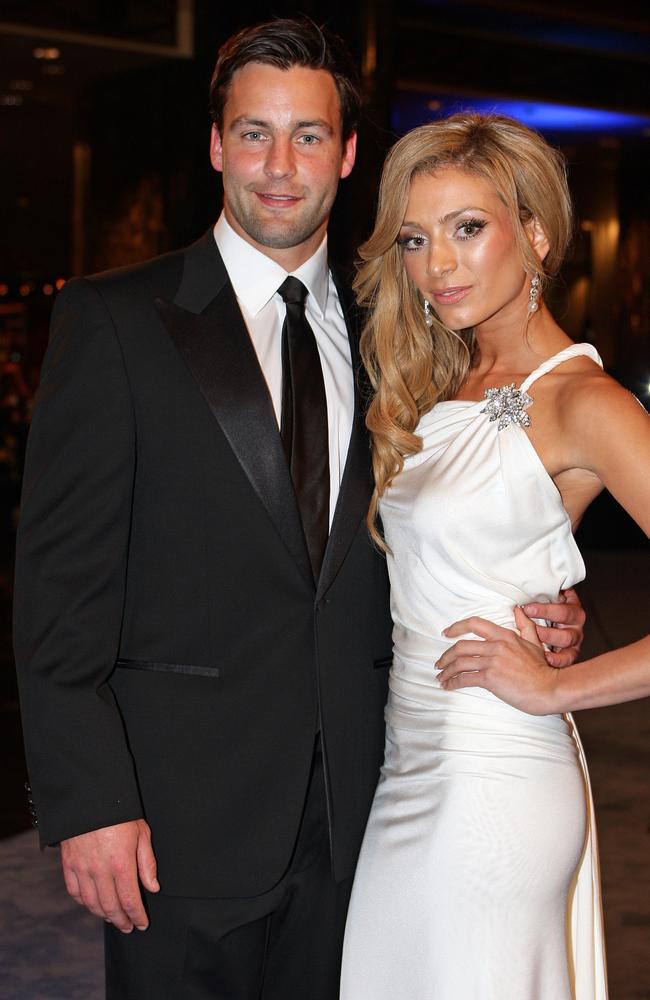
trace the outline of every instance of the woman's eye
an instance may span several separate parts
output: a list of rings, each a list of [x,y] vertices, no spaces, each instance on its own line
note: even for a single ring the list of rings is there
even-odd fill
[[[476,219],[472,219],[462,223],[457,227],[456,232],[459,235],[460,239],[470,239],[478,235],[485,227],[486,223],[482,220]]]
[[[416,251],[426,244],[425,236],[419,235],[407,235],[399,237],[398,244],[401,248],[407,251]]]

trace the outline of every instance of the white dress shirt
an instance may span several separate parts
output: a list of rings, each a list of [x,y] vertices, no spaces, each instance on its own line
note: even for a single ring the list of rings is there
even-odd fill
[[[348,333],[337,291],[328,268],[326,236],[312,257],[291,274],[303,282],[309,292],[305,305],[306,316],[315,336],[321,362],[327,403],[330,482],[330,499],[329,522],[331,526],[348,450],[354,411],[354,389]],[[222,213],[214,228],[214,235],[268,387],[279,428],[281,422],[282,376],[281,334],[286,311],[285,304],[277,290],[288,275],[281,266],[240,237],[230,226]]]

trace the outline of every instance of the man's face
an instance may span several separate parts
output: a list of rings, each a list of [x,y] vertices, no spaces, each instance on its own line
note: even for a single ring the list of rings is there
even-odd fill
[[[222,136],[213,126],[211,141],[211,160],[214,168],[223,173],[224,209],[227,221],[244,239],[289,270],[293,270],[312,255],[323,238],[340,178],[348,176],[354,164],[356,135],[342,143],[339,97],[333,77],[327,71],[296,67],[286,70],[260,63],[249,63],[234,74],[225,104]]]

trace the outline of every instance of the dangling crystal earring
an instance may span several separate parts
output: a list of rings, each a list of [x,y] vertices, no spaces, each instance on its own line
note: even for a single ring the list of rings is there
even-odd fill
[[[536,273],[531,280],[529,295],[529,301],[527,311],[529,316],[535,313],[539,307],[538,298],[539,300],[541,280],[539,274]]]
[[[425,299],[424,302],[424,317],[427,327],[432,327],[434,320],[429,301]]]

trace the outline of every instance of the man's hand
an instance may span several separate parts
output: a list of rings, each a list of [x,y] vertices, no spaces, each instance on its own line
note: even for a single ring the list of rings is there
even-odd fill
[[[92,913],[106,920],[125,933],[130,933],[133,929],[144,930],[149,926],[139,887],[138,878],[149,892],[158,892],[159,886],[156,875],[156,860],[152,849],[150,828],[143,818],[85,833],[61,842],[61,856],[66,889],[73,899]]]
[[[547,646],[546,658],[549,665],[556,668],[570,666],[576,661],[584,636],[584,627],[586,616],[576,591],[572,588],[562,592],[565,602],[556,604],[537,603],[524,605],[523,610],[529,618],[540,618],[553,622],[551,627],[537,625],[537,634],[541,642]]]

